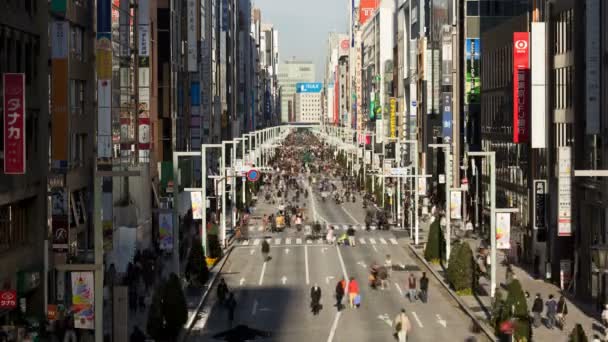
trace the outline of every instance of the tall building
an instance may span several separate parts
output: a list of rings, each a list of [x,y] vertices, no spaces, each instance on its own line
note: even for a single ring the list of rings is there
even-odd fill
[[[49,90],[49,45],[48,38],[49,10],[47,1],[3,1],[0,5],[0,76],[8,77],[8,81],[0,83],[0,118],[7,144],[0,142],[0,230],[0,281],[4,289],[16,291],[17,296],[24,299],[25,315],[43,317],[44,313],[45,286],[49,284],[44,261],[51,251],[45,242],[50,239],[47,217],[47,175],[49,167],[49,108],[48,104]],[[0,312],[0,324],[5,325],[18,320],[21,315],[18,308],[20,300],[13,308]],[[66,100],[62,114],[65,120],[68,115],[68,104]],[[68,92],[67,74],[62,92]],[[66,49],[60,51],[64,57],[71,52]],[[68,145],[67,133],[63,144]],[[65,150],[63,155],[67,161],[68,154]],[[22,73],[23,75],[7,75],[10,73]],[[64,31],[67,40],[68,31]],[[62,227],[67,230],[67,223]],[[84,109],[80,113],[85,116]]]
[[[322,83],[296,83],[296,92],[294,96],[295,122],[320,123],[322,116],[322,91],[323,87]]]
[[[293,96],[296,92],[296,84],[302,82],[314,82],[315,76],[315,64],[311,61],[301,61],[294,59],[288,60],[279,65],[278,82],[278,86],[281,87],[281,122],[288,122],[288,103],[289,99],[293,99]]]

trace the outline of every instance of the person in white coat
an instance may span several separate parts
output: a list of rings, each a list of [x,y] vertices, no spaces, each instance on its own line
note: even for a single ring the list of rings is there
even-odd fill
[[[411,324],[408,317],[405,312],[405,309],[401,309],[401,311],[395,318],[393,322],[393,326],[396,330],[395,334],[399,342],[406,342],[408,333],[411,331]]]

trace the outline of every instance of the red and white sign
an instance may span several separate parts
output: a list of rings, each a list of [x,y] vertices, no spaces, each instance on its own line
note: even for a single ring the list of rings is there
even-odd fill
[[[0,291],[0,309],[13,309],[17,307],[17,294],[15,290],[3,290],[5,291]]]
[[[3,73],[4,95],[4,101],[3,105],[4,113],[4,170],[5,174],[25,174],[26,163],[25,154],[25,114],[25,73]]]
[[[362,0],[360,1],[359,10],[359,21],[360,25],[364,25],[371,16],[373,15],[379,4],[380,0]]]
[[[529,41],[529,32],[514,32],[513,37],[513,126],[513,143],[524,143],[529,141],[529,102],[530,88]]]

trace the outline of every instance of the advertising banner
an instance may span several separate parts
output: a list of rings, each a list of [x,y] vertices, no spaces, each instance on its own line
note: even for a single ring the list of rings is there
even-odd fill
[[[534,180],[534,198],[533,196],[534,204],[533,208],[534,212],[534,229],[537,229],[546,227],[546,204],[547,184],[547,180]]]
[[[16,308],[17,306],[17,291],[15,290],[3,290],[1,291],[0,292],[0,309],[7,310],[11,310]]]
[[[513,143],[524,143],[529,141],[529,87],[530,81],[529,50],[529,32],[514,32],[513,35],[513,126]]]
[[[25,91],[25,73],[3,73],[3,101],[4,125],[3,129],[4,141],[4,174],[25,174],[26,166],[25,146],[26,142],[26,131],[25,118],[26,114]]]
[[[451,191],[450,194],[450,215],[451,219],[462,219],[462,193],[459,191]]]
[[[426,196],[427,183],[427,179],[423,177],[419,178],[417,183],[418,185],[418,196]]]
[[[159,245],[161,250],[166,250],[171,251],[173,248],[173,212],[160,212],[158,221],[159,225]]]
[[[511,247],[510,243],[511,221],[511,213],[496,213],[496,245],[497,249],[510,249]]]
[[[469,104],[480,103],[480,98],[481,83],[480,80],[480,41],[479,37],[474,39],[466,39],[466,51],[465,90],[465,103]]]
[[[531,27],[530,44],[532,48],[530,49],[531,59],[531,74],[530,119],[531,123],[530,130],[531,131],[530,138],[532,148],[546,148],[547,142],[547,122],[546,75],[546,62],[547,58],[546,39],[546,23],[542,22],[532,22]]]
[[[188,0],[187,5],[187,40],[188,44],[187,49],[187,67],[189,72],[195,72],[198,70],[197,59],[197,41],[196,37],[197,29],[197,15],[196,0]]]
[[[442,39],[442,51],[441,55],[442,63],[441,69],[442,75],[442,85],[452,85],[452,53],[453,55],[452,46],[452,36],[450,31],[444,31]]]
[[[572,234],[571,220],[572,210],[571,203],[572,163],[571,147],[567,146],[559,147],[558,154],[558,236],[571,236]]]
[[[586,0],[585,27],[585,56],[586,60],[585,67],[586,76],[585,81],[586,91],[585,89],[586,99],[586,120],[585,125],[587,134],[592,135],[600,134],[600,102],[601,98],[600,91],[600,87],[601,49],[601,29],[600,20],[601,12],[600,2],[606,2],[598,0]]]
[[[203,213],[203,208],[202,193],[200,192],[190,192],[191,198],[191,202],[193,219],[197,220],[202,219]]]
[[[94,277],[93,272],[71,272],[72,304],[71,308],[73,313],[74,321],[74,327],[77,329],[94,329]]]
[[[377,8],[380,2],[380,0],[360,0],[359,5],[359,22],[362,27],[367,21],[374,13],[374,12]]]
[[[396,132],[397,128],[396,107],[396,99],[392,96],[389,101],[389,105],[390,131],[390,138],[396,138],[397,136]]]
[[[51,27],[51,118],[53,123],[51,127],[51,158],[53,161],[53,168],[58,169],[67,168],[68,152],[68,88],[68,72],[69,32],[69,21],[56,20],[52,22]]]
[[[453,134],[452,129],[452,112],[451,108],[452,102],[452,92],[444,92],[442,98],[442,133],[443,137],[451,139]]]

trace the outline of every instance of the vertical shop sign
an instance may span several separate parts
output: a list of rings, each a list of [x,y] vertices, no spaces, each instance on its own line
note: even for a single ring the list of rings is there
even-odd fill
[[[390,111],[389,110],[390,120],[390,138],[395,138],[397,137],[396,130],[397,126],[396,111],[396,99],[392,96],[389,101],[389,105]]]
[[[460,191],[451,191],[450,194],[450,214],[451,219],[462,219],[462,192]]]
[[[197,27],[197,15],[196,0],[188,0],[187,5],[187,40],[188,44],[187,49],[187,67],[189,72],[195,72],[198,70],[197,61],[197,41],[196,37]]]
[[[511,247],[510,239],[511,227],[511,213],[496,213],[496,249],[510,249]]]
[[[159,248],[162,250],[166,250],[171,251],[173,248],[173,214],[170,212],[159,212]]]
[[[558,236],[564,237],[565,236],[571,236],[572,232],[571,221],[572,210],[571,203],[572,161],[571,147],[566,146],[564,147],[559,147],[558,154]]]
[[[600,19],[601,12],[600,7],[600,0],[586,0],[586,13],[585,17],[586,25],[585,35],[586,79],[585,83],[586,89],[586,133],[590,135],[600,134],[600,86],[601,50]]]
[[[481,86],[480,77],[480,41],[479,37],[474,39],[466,39],[466,61],[465,84],[465,103],[470,104],[479,103]]]
[[[528,114],[529,98],[530,69],[529,62],[529,32],[514,32],[513,35],[513,127],[513,143],[523,143],[528,142],[529,138],[529,112]]]
[[[442,129],[443,137],[451,140],[453,132],[452,131],[452,92],[443,93],[442,100]]]
[[[77,329],[94,329],[94,281],[93,272],[72,272],[71,275],[72,301],[72,311],[74,319],[74,327]]]
[[[4,174],[25,174],[26,166],[26,157],[25,153],[26,149],[26,133],[25,118],[26,114],[25,93],[25,74],[21,73],[5,73],[3,76],[3,101],[4,125],[3,129],[4,141]]]
[[[547,180],[534,180],[534,208],[534,229],[544,228],[546,225],[546,204],[547,184]]]

